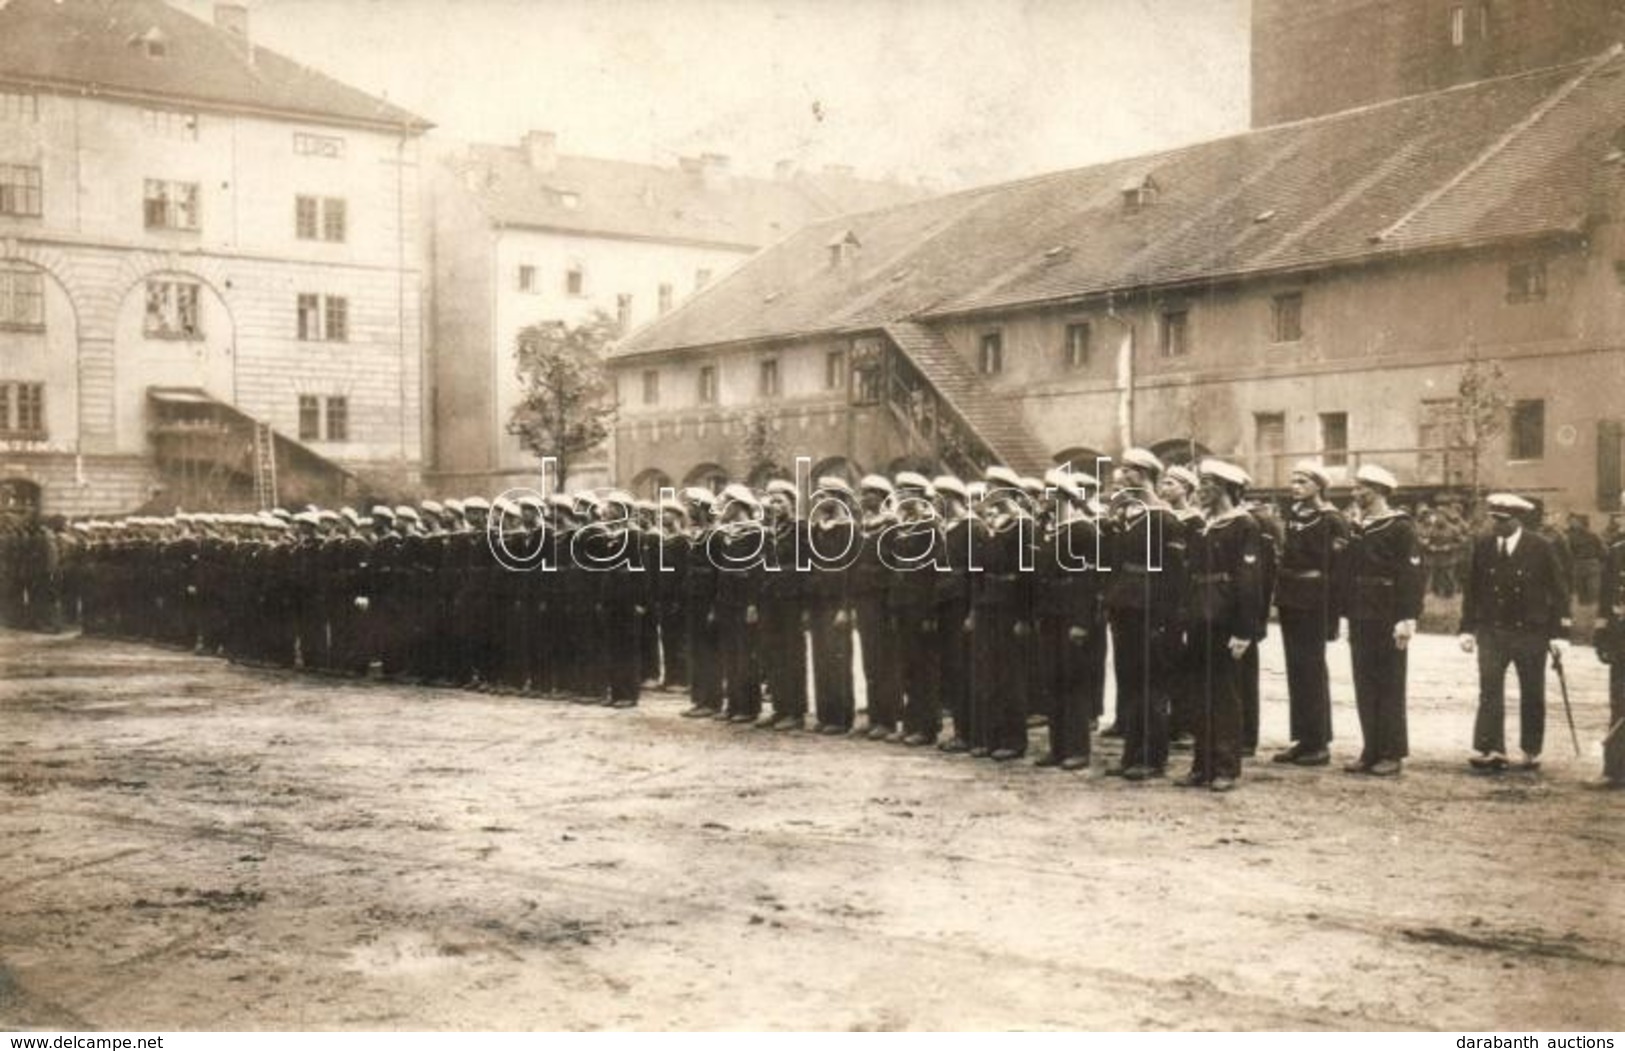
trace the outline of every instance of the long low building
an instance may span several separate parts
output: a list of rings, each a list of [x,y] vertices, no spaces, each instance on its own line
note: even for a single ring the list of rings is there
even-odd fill
[[[1576,511],[1619,506],[1625,398],[1625,245],[1619,232],[1625,153],[1625,59],[1617,48],[1584,61],[1451,88],[1176,149],[814,223],[619,344],[612,357],[622,409],[615,438],[617,476],[641,488],[765,475],[807,456],[815,471],[859,472],[917,463],[967,471],[998,461],[1030,473],[1144,444],[1177,460],[1209,452],[1238,460],[1265,486],[1283,485],[1289,464],[1308,456],[1344,480],[1363,462],[1381,462],[1417,491],[1491,484],[1545,493],[1550,504]],[[1463,373],[1483,378],[1480,396],[1463,396]],[[1499,432],[1475,439],[1469,421],[1479,416]]]

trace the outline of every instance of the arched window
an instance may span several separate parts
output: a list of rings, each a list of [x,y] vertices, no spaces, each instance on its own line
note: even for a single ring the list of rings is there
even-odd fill
[[[649,468],[638,473],[633,479],[631,485],[634,494],[642,499],[658,500],[661,488],[676,488],[670,477],[664,472],[654,468]]]
[[[702,463],[691,469],[684,478],[684,487],[695,486],[710,489],[713,493],[718,492],[728,483],[728,474],[724,468],[714,463]]]

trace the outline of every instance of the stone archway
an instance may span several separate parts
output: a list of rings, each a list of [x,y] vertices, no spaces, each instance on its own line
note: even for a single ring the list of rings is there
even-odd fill
[[[719,492],[728,482],[729,477],[726,469],[715,463],[698,464],[686,474],[683,483],[685,487],[694,486],[708,489],[714,493]]]
[[[673,481],[665,472],[655,468],[648,468],[635,475],[631,483],[632,492],[637,497],[650,500],[658,500],[662,488],[675,488]]]
[[[0,317],[0,359],[4,360],[3,381],[29,388],[30,408],[25,421],[21,407],[22,391],[11,390],[0,426],[10,437],[47,443],[50,448],[79,450],[81,429],[80,340],[79,308],[59,273],[20,252],[0,255],[0,280],[6,283],[7,316]]]
[[[820,461],[813,467],[810,477],[816,482],[817,478],[829,476],[839,477],[849,484],[855,485],[864,475],[860,466],[844,457],[834,456]]]

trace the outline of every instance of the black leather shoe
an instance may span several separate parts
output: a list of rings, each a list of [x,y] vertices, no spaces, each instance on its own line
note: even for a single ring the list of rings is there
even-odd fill
[[[1301,752],[1291,761],[1294,765],[1307,767],[1327,766],[1330,762],[1330,752],[1324,749]]]
[[[818,731],[820,734],[828,736],[838,736],[847,734],[849,731],[847,728],[831,724],[822,726]]]
[[[1063,770],[1072,771],[1081,771],[1088,770],[1091,764],[1089,757],[1073,756],[1061,760],[1059,765]]]
[[[988,758],[991,754],[990,749],[983,747],[974,747],[969,749],[968,754],[971,758]]]
[[[1344,765],[1343,770],[1345,773],[1353,775],[1362,775],[1369,774],[1372,765],[1363,760],[1356,760]]]
[[[1175,787],[1182,788],[1196,788],[1205,787],[1210,783],[1208,779],[1195,772],[1191,772],[1177,779],[1172,782]]]
[[[902,743],[909,747],[923,747],[933,742],[927,735],[919,733],[913,733],[904,737]]]
[[[1137,782],[1146,780],[1150,775],[1149,768],[1141,765],[1134,765],[1123,770],[1121,775],[1126,781]]]
[[[1008,762],[1022,757],[1024,753],[1013,749],[1001,748],[990,753],[990,758],[998,762]]]
[[[1398,776],[1401,772],[1403,766],[1399,760],[1389,759],[1373,763],[1368,772],[1371,776],[1384,777]]]
[[[1033,765],[1036,767],[1057,767],[1061,765],[1062,759],[1052,752],[1043,755],[1034,761]]]
[[[883,741],[889,739],[893,732],[884,726],[878,725],[870,726],[865,735],[869,741]]]
[[[942,742],[938,746],[939,750],[948,754],[960,754],[970,751],[970,747],[968,743],[957,737]]]
[[[1291,764],[1296,763],[1298,759],[1304,752],[1299,745],[1295,744],[1287,749],[1275,753],[1271,758],[1271,762],[1281,764]]]
[[[1211,791],[1218,793],[1222,793],[1232,791],[1235,787],[1235,780],[1228,778],[1219,777],[1214,779],[1208,786]]]

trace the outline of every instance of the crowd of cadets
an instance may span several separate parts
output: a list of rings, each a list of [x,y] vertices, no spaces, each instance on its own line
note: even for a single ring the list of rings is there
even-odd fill
[[[146,640],[256,664],[597,703],[630,708],[649,682],[690,693],[686,716],[885,741],[1008,762],[1026,754],[1031,723],[1046,722],[1048,743],[1037,765],[1087,771],[1094,736],[1121,737],[1123,757],[1106,772],[1137,782],[1165,776],[1173,750],[1192,752],[1178,785],[1230,790],[1259,743],[1259,645],[1275,607],[1286,657],[1292,744],[1274,762],[1326,766],[1333,735],[1326,649],[1347,623],[1362,747],[1347,772],[1391,777],[1407,757],[1406,656],[1427,589],[1420,534],[1411,517],[1387,503],[1398,481],[1379,466],[1359,469],[1348,515],[1328,503],[1329,475],[1313,462],[1296,465],[1285,515],[1246,501],[1249,477],[1223,460],[1166,468],[1151,452],[1131,448],[1116,463],[1107,484],[1067,468],[1034,480],[994,466],[980,482],[915,474],[818,479],[805,501],[793,483],[684,489],[656,504],[619,492],[435,502],[406,507],[82,521],[58,532],[36,527],[7,537],[2,560],[7,622],[39,627],[62,615],[93,636]],[[1625,543],[1612,553],[1604,592],[1616,596]],[[1480,754],[1499,747],[1481,704]],[[1108,722],[1105,669],[1111,659],[1117,687]],[[865,684],[866,719],[857,721],[855,679]]]

